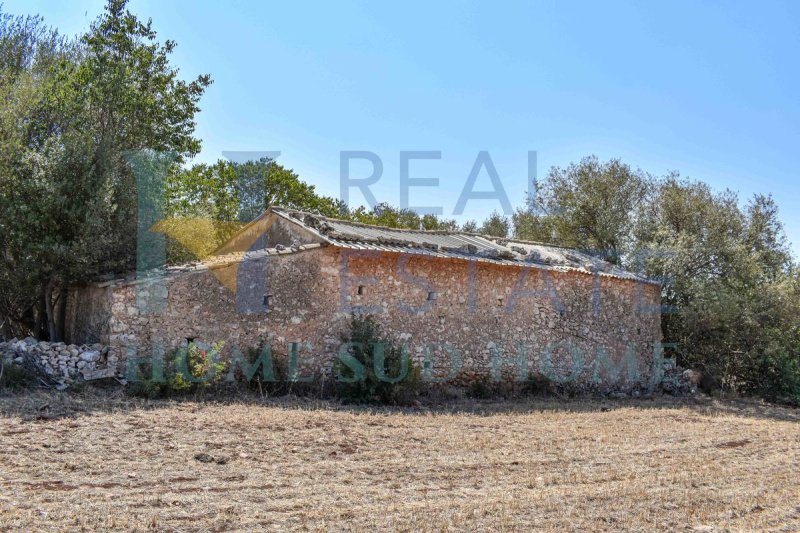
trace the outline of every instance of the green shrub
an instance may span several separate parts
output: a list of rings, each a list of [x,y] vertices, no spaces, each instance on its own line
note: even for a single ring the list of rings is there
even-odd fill
[[[478,399],[507,398],[517,396],[525,396],[529,395],[544,396],[559,394],[563,393],[562,387],[540,373],[531,373],[527,379],[522,381],[498,381],[491,379],[487,376],[483,379],[474,380],[467,386],[466,391],[468,397]]]
[[[409,404],[418,396],[421,386],[420,367],[414,363],[403,347],[399,346],[393,338],[383,333],[376,319],[369,315],[354,315],[351,320],[349,331],[341,337],[345,343],[334,365],[336,380],[335,391],[338,397],[348,402],[359,403]]]
[[[162,381],[157,381],[150,378],[141,378],[129,383],[126,391],[129,395],[141,398],[152,399],[164,397],[167,395],[165,383]]]
[[[219,355],[224,343],[219,342],[208,348],[202,347],[191,341],[187,346],[178,348],[173,355],[168,372],[169,376],[167,381],[170,390],[176,392],[192,392],[203,389],[218,383],[224,379],[225,364],[219,361]]]
[[[288,362],[286,357],[274,355],[263,343],[256,347],[249,348],[244,358],[252,375],[245,375],[244,367],[238,366],[234,369],[236,381],[248,388],[270,396],[286,394],[291,391],[288,375]],[[264,365],[271,365],[271,368],[264,368]]]
[[[544,396],[552,395],[558,392],[558,387],[555,382],[543,374],[539,373],[530,373],[528,380],[522,383],[522,394]]]
[[[154,376],[153,367],[152,362],[146,362],[137,367],[135,376],[129,376],[129,381],[126,391],[128,395],[142,398],[151,399],[167,397],[169,393],[167,382],[164,376]]]
[[[492,381],[487,378],[471,381],[466,390],[466,393],[468,397],[476,399],[490,399],[502,396],[502,387],[500,382]]]
[[[30,371],[22,367],[11,364],[4,364],[0,361],[0,389],[5,390],[20,390],[32,388],[37,384],[37,377]]]
[[[221,342],[215,344],[209,348],[202,347],[192,342],[185,346],[180,347],[168,355],[163,376],[153,376],[153,368],[151,363],[144,364],[137,372],[136,378],[129,383],[127,391],[129,395],[150,399],[167,397],[201,391],[209,387],[219,384],[225,377],[224,370],[226,365],[219,361],[219,354],[223,346]]]
[[[767,357],[761,386],[755,392],[768,400],[795,406],[800,406],[800,362],[797,356],[786,354],[772,354]]]

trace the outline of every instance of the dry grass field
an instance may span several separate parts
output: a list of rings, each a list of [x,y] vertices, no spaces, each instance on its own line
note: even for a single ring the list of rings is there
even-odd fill
[[[0,531],[154,530],[158,531],[371,530],[429,531],[604,530],[800,530],[800,412],[749,401],[692,400],[586,401],[526,400],[517,402],[461,401],[436,407],[376,410],[295,399],[263,402],[147,402],[82,394],[38,393],[0,398]]]

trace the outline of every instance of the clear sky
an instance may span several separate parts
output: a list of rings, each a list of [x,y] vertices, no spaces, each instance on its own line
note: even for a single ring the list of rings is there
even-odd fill
[[[186,78],[209,72],[215,80],[202,101],[197,133],[204,143],[198,161],[215,161],[226,151],[282,151],[278,159],[326,194],[339,196],[340,151],[363,150],[377,153],[384,165],[383,178],[372,188],[379,201],[400,202],[400,151],[441,151],[441,159],[412,161],[411,178],[439,178],[439,187],[410,189],[411,206],[440,206],[450,215],[480,150],[488,150],[512,204],[521,206],[526,191],[528,151],[537,151],[539,175],[592,153],[604,159],[615,157],[657,175],[672,171],[739,192],[743,200],[755,192],[774,193],[796,254],[800,249],[800,182],[798,178],[800,139],[800,2],[407,2],[222,2],[131,0],[130,8],[143,18],[151,17],[160,38],[179,42],[173,60]],[[4,0],[6,12],[43,14],[47,22],[72,35],[83,30],[102,10],[102,0]],[[495,200],[471,200],[461,218],[481,218],[501,205]],[[367,177],[371,168],[363,161],[352,164],[352,177]],[[475,189],[490,189],[490,179],[482,172]],[[354,189],[350,205],[364,201]]]

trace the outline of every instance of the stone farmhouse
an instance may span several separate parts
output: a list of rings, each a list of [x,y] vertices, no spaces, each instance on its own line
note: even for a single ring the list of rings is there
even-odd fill
[[[297,354],[305,374],[329,374],[353,313],[371,313],[409,352],[432,379],[463,383],[492,376],[510,379],[539,372],[559,381],[571,381],[608,390],[646,387],[659,371],[658,355],[660,339],[660,284],[578,251],[550,245],[457,232],[396,229],[362,225],[274,206],[248,225],[209,260],[140,276],[71,288],[67,308],[67,341],[75,343],[101,342],[113,348],[112,363],[122,366],[131,353],[149,357],[151,349],[169,350],[188,340],[225,341],[226,351],[238,347],[242,352],[266,342],[275,357]]]

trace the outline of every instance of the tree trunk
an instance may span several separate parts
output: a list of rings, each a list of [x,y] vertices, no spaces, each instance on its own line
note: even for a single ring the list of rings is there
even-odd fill
[[[58,341],[65,341],[65,323],[66,315],[67,293],[66,287],[62,284],[58,289],[58,300],[57,298],[58,305],[56,315],[56,333]]]
[[[33,329],[32,334],[35,338],[39,339],[43,337],[45,325],[45,318],[46,314],[45,312],[46,306],[44,293],[40,293],[39,300],[32,308],[32,313],[34,318],[33,323]]]
[[[58,340],[57,335],[57,331],[54,313],[53,298],[53,290],[55,286],[55,282],[52,276],[45,289],[44,300],[48,331],[48,337],[50,342],[55,342]]]

